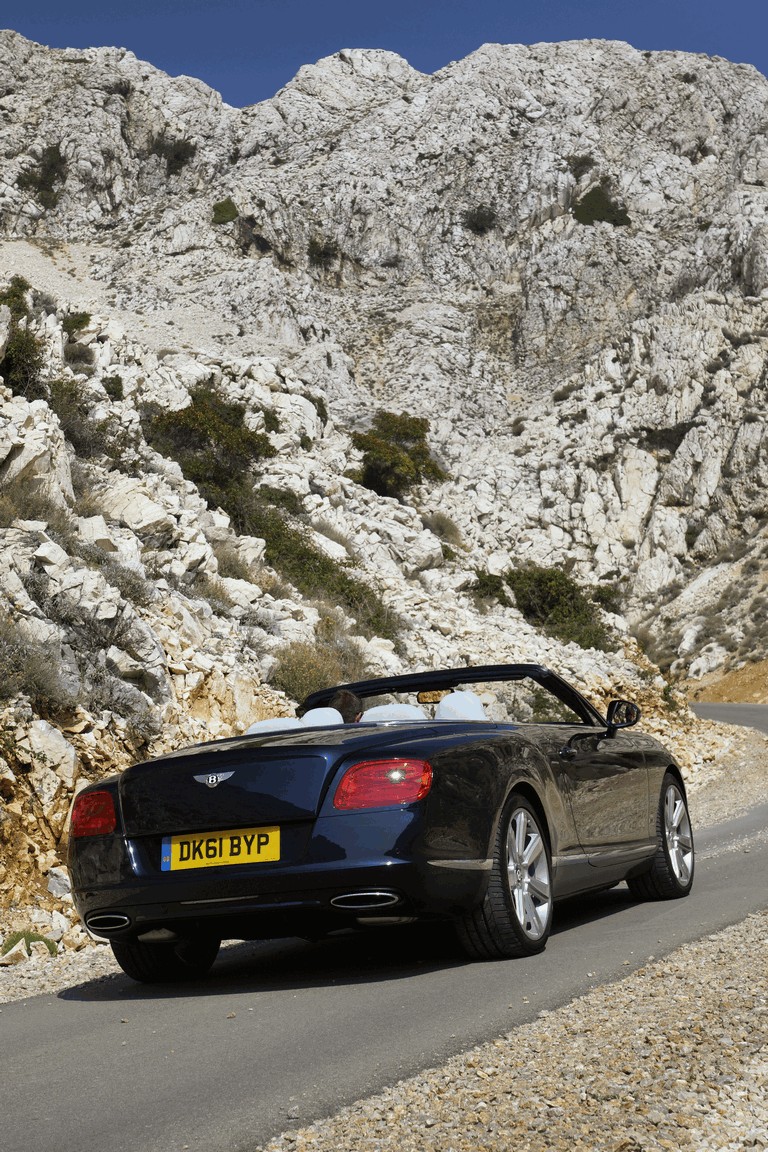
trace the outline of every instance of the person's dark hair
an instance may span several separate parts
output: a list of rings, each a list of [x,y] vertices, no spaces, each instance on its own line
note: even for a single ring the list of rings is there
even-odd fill
[[[336,709],[340,712],[345,723],[355,723],[360,717],[363,710],[363,702],[357,695],[346,689],[340,689],[332,698],[329,702],[328,706]]]

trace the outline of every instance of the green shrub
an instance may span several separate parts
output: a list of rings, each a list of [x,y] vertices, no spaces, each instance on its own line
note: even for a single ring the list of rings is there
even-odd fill
[[[71,341],[64,346],[64,358],[67,363],[78,365],[89,365],[93,364],[95,357],[94,351],[90,346]]]
[[[124,397],[124,383],[122,378],[118,373],[102,378],[101,382],[109,398],[113,400],[122,400]]]
[[[90,418],[90,402],[85,393],[81,382],[70,378],[63,378],[50,381],[50,406],[58,417],[64,436],[73,446],[78,455],[85,458],[91,458],[105,452],[107,443],[107,433],[106,422],[96,422]]]
[[[606,611],[615,614],[621,614],[623,609],[621,589],[615,584],[602,583],[597,585],[590,591],[589,596],[592,601]]]
[[[315,237],[311,237],[308,243],[308,256],[310,264],[316,266],[325,267],[331,264],[338,258],[339,252],[338,244],[334,240]]]
[[[78,703],[77,692],[65,681],[60,672],[61,658],[56,645],[33,645],[21,630],[13,617],[0,610],[0,701],[7,702],[21,693],[29,697],[36,712],[45,717],[55,717],[68,712]]]
[[[480,570],[475,570],[475,582],[471,589],[473,598],[478,605],[494,601],[504,606],[511,607],[512,602],[506,592],[504,581],[501,576],[493,574]]]
[[[326,425],[329,419],[329,415],[327,409],[324,398],[321,396],[310,396],[307,397],[314,407],[322,424]]]
[[[630,224],[630,218],[624,207],[613,198],[608,185],[604,183],[591,189],[573,205],[573,215],[580,224],[593,225],[598,222],[606,222],[614,226],[624,226]]]
[[[269,504],[286,512],[293,516],[298,517],[302,515],[304,511],[303,503],[299,495],[291,489],[285,488],[279,488],[269,485],[260,485],[258,489],[258,496]]]
[[[477,235],[484,235],[493,230],[497,222],[497,215],[494,208],[485,204],[481,204],[465,211],[462,216],[462,222],[465,228]]]
[[[237,531],[264,538],[266,542],[264,559],[305,596],[338,604],[357,621],[358,631],[367,636],[377,635],[395,640],[401,623],[396,615],[385,607],[377,593],[368,585],[352,574],[349,568],[335,561],[313,543],[304,524],[291,524],[283,513],[259,500],[258,493],[243,491],[239,506],[226,508]]]
[[[41,379],[41,374],[44,362],[43,344],[30,330],[13,321],[4,356],[0,364],[0,373],[14,395],[23,396],[28,400],[43,399],[47,398],[47,389]]]
[[[57,945],[53,940],[39,933],[32,930],[17,930],[10,933],[5,940],[0,951],[0,955],[5,955],[23,939],[25,945],[28,957],[32,955],[30,945],[35,942],[39,942],[44,943],[48,951],[49,955],[54,956],[57,954]]]
[[[280,420],[276,412],[272,409],[264,408],[262,412],[264,420],[265,429],[267,433],[278,433],[282,430]]]
[[[246,473],[262,460],[276,453],[265,434],[251,431],[244,426],[244,406],[223,400],[210,385],[199,385],[191,390],[191,402],[188,407],[175,411],[165,411],[157,407],[146,408],[141,417],[146,440],[159,452],[176,460],[187,478],[197,484],[205,498],[227,510],[227,491],[233,484],[237,489],[237,478]]]
[[[234,221],[239,215],[238,209],[230,197],[226,197],[223,201],[214,203],[212,213],[212,223],[215,225],[223,225]]]
[[[30,318],[30,311],[26,297],[32,286],[22,277],[15,274],[11,279],[8,287],[0,293],[0,305],[6,305],[11,311],[11,329],[3,358],[0,362],[0,372],[11,391],[30,400],[47,398],[47,391],[40,378],[44,362],[43,344],[21,321]]]
[[[598,618],[596,607],[568,574],[561,569],[532,565],[507,572],[505,579],[514,593],[516,604],[526,620],[548,634],[565,642],[574,642],[582,647],[608,650],[612,648],[607,631]]]
[[[91,314],[86,312],[75,312],[73,313],[68,313],[64,318],[62,322],[63,329],[68,337],[72,337],[88,325],[91,321]]]
[[[26,297],[32,286],[22,277],[15,274],[11,279],[8,288],[0,292],[0,305],[8,305],[13,320],[18,320],[29,316],[29,308]]]
[[[60,145],[48,145],[43,151],[40,160],[35,163],[33,167],[20,174],[17,180],[17,185],[20,189],[31,193],[45,209],[56,207],[67,172],[67,163],[60,149]]]
[[[187,140],[171,140],[162,133],[150,140],[149,154],[157,155],[165,161],[167,177],[177,174],[190,162],[197,152],[197,145]]]
[[[445,474],[431,455],[426,441],[429,425],[428,419],[378,410],[375,414],[371,430],[364,433],[354,433],[352,437],[354,446],[363,452],[362,468],[352,477],[364,486],[382,496],[401,498],[413,486],[427,480],[440,481],[446,479]]]

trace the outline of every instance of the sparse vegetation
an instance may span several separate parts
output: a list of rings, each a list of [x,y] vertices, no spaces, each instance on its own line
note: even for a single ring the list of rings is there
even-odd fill
[[[305,526],[300,523],[292,524],[280,510],[260,501],[257,492],[244,493],[240,504],[234,511],[233,522],[236,530],[263,538],[266,542],[265,561],[287,579],[305,596],[339,605],[357,621],[357,628],[364,635],[395,639],[401,625],[396,613],[386,608],[376,592],[354,574],[352,568],[335,561],[313,543]]]
[[[565,642],[573,642],[584,648],[611,650],[613,646],[606,629],[598,617],[595,604],[563,569],[531,565],[524,568],[512,569],[504,578],[514,594],[516,604],[526,620],[548,634]]]
[[[69,313],[63,318],[62,327],[69,338],[73,337],[90,323],[91,319],[91,315],[86,312],[81,311]]]
[[[253,582],[253,574],[247,563],[243,560],[233,543],[226,541],[214,545],[213,549],[218,563],[218,570],[221,577]]]
[[[67,163],[58,144],[46,146],[43,150],[40,159],[30,168],[20,174],[17,180],[17,186],[23,191],[29,192],[45,209],[54,208],[58,202],[67,173]]]
[[[359,649],[349,638],[333,616],[321,616],[314,643],[294,642],[281,651],[270,681],[292,699],[300,702],[310,693],[324,687],[365,678],[370,672]]]
[[[394,638],[398,631],[397,615],[387,610],[374,590],[314,545],[305,524],[295,518],[304,513],[299,498],[288,490],[266,487],[254,489],[255,472],[261,460],[275,453],[266,435],[249,431],[244,424],[242,406],[224,401],[208,385],[193,389],[191,406],[171,414],[155,408],[144,410],[142,422],[147,440],[157,450],[179,462],[186,477],[196,483],[203,498],[213,507],[221,507],[231,518],[234,529],[241,534],[253,535],[266,540],[265,561],[305,595],[338,604],[356,618],[359,630],[365,634]]]
[[[239,214],[237,207],[229,196],[222,201],[214,203],[212,211],[212,223],[217,226],[226,224],[236,220]]]
[[[234,603],[221,579],[203,572],[197,572],[191,586],[191,594],[198,598],[206,600],[215,614],[221,616],[227,616],[233,607]]]
[[[316,236],[312,236],[308,243],[307,254],[311,265],[322,267],[326,267],[334,262],[339,257],[339,247],[335,240]]]
[[[28,696],[35,710],[42,716],[54,717],[70,711],[78,701],[76,686],[62,676],[60,654],[55,645],[32,642],[12,616],[0,609],[0,701],[6,702],[21,694]]]
[[[352,474],[352,478],[379,495],[401,499],[410,488],[425,481],[440,482],[447,477],[431,455],[426,439],[429,428],[428,419],[380,410],[375,413],[371,429],[364,433],[354,433],[352,437],[354,446],[363,452],[362,469]]]
[[[5,955],[22,940],[23,940],[28,956],[31,956],[31,944],[37,942],[43,943],[51,956],[55,956],[57,952],[57,945],[52,939],[32,930],[16,930],[8,934],[0,950],[0,955]]]
[[[13,321],[4,357],[0,363],[0,374],[14,395],[22,396],[28,400],[43,399],[47,398],[47,390],[41,379],[41,375],[44,363],[44,355],[42,343],[28,328],[18,321]]]
[[[197,144],[184,139],[172,140],[162,133],[151,139],[149,152],[165,161],[167,177],[180,173],[183,169],[193,158],[197,151]]]
[[[573,204],[573,215],[578,222],[585,225],[593,225],[600,222],[605,222],[615,226],[625,226],[630,224],[630,218],[624,207],[613,197],[609,185],[604,182],[589,190],[578,200]]]
[[[476,606],[481,609],[486,608],[490,604],[496,602],[503,606],[512,607],[512,602],[507,594],[504,581],[501,576],[477,569],[475,575],[475,582],[471,590]]]
[[[422,514],[422,523],[425,528],[433,532],[443,542],[458,549],[463,548],[464,544],[460,530],[454,521],[446,514],[439,511]]]
[[[484,235],[493,230],[497,223],[497,213],[492,206],[485,204],[479,204],[463,212],[462,217],[463,226],[468,230],[477,235]]]

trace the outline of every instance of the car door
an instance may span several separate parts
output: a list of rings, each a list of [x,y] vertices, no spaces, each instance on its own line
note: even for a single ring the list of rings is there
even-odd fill
[[[621,730],[608,737],[605,728],[592,728],[586,725],[557,725],[542,726],[552,768],[568,798],[580,843],[591,865],[612,864],[621,859],[646,854],[649,841],[649,781],[645,758],[646,737]]]

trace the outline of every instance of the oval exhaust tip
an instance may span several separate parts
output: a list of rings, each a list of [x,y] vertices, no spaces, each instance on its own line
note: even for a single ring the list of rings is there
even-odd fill
[[[87,918],[86,923],[87,927],[94,932],[100,934],[107,933],[111,931],[118,931],[129,926],[131,922],[129,917],[125,914],[109,913],[103,913],[101,914],[96,914]]]
[[[362,911],[393,906],[400,903],[400,896],[396,893],[390,891],[372,890],[370,891],[352,892],[333,897],[330,902],[335,907],[347,910],[358,910]]]

